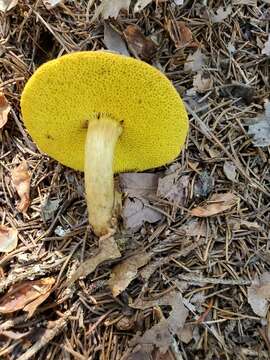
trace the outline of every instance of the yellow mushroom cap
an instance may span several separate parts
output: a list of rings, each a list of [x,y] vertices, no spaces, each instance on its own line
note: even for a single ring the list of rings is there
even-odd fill
[[[46,63],[39,67],[27,83],[23,91],[21,99],[21,106],[24,122],[30,134],[36,142],[40,149],[63,164],[72,168],[83,171],[84,167],[84,148],[88,122],[93,113],[105,113],[121,123],[124,128],[116,146],[114,161],[114,171],[119,172],[135,170],[141,171],[147,169],[160,166],[170,162],[178,155],[184,143],[188,129],[188,120],[185,108],[177,92],[169,80],[159,71],[145,62],[120,55],[102,51],[89,51],[72,53]]]

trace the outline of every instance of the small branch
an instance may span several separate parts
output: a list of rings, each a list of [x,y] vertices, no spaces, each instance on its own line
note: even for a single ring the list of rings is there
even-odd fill
[[[47,329],[40,339],[22,355],[17,359],[19,360],[27,360],[31,358],[46,345],[56,336],[60,334],[66,326],[68,322],[70,317],[77,307],[79,302],[78,301],[73,304],[73,305],[70,310],[67,310],[62,317],[54,322],[54,327]]]
[[[251,285],[251,281],[250,280],[246,280],[240,279],[239,280],[233,279],[220,279],[216,278],[202,277],[196,276],[192,274],[188,275],[182,274],[178,274],[177,277],[182,280],[190,282],[208,283],[215,284],[229,285],[238,286],[247,286]]]

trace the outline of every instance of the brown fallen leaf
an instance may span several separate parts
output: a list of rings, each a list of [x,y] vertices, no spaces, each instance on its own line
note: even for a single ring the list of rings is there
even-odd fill
[[[0,225],[0,252],[10,252],[16,248],[17,247],[18,237],[18,232],[16,229],[12,228],[10,228],[4,225]]]
[[[1,12],[5,12],[10,10],[17,5],[18,1],[19,0],[0,0],[0,10]]]
[[[32,316],[39,305],[43,303],[48,297],[50,295],[50,291],[46,291],[48,292],[44,292],[44,294],[42,294],[36,299],[32,301],[24,307],[24,311],[28,312],[28,318],[32,317]]]
[[[105,22],[104,27],[104,36],[103,41],[106,46],[108,50],[127,56],[130,56],[125,42],[119,33],[113,29],[110,25]]]
[[[129,25],[124,31],[123,33],[127,42],[128,46],[130,50],[134,55],[139,57],[145,60],[149,60],[153,57],[157,50],[157,46],[151,39],[146,37],[142,32],[138,26],[134,25]]]
[[[8,115],[11,109],[11,108],[4,94],[0,91],[0,129],[5,125],[8,119]]]
[[[122,192],[126,193],[128,196],[133,197],[139,198],[144,197],[142,198],[152,197],[156,195],[158,184],[159,178],[159,174],[155,173],[120,173],[119,176],[119,184],[121,188]]]
[[[49,277],[47,278],[30,281],[26,281],[11,288],[0,300],[0,313],[11,313],[22,309],[23,310],[29,312],[28,316],[31,317],[39,305],[46,300],[50,293],[52,287],[55,282],[55,278]]]
[[[124,202],[122,216],[124,223],[125,228],[129,229],[135,232],[140,229],[144,222],[153,223],[158,221],[162,219],[163,215],[158,211],[150,207],[149,208],[149,203],[148,198],[150,199],[156,196],[157,188],[158,184],[159,174],[145,173],[124,173],[119,175],[119,185],[123,193],[129,196]]]
[[[110,288],[114,297],[118,296],[121,292],[125,290],[134,278],[135,279],[139,268],[147,264],[151,257],[148,253],[144,252],[144,253],[137,254],[126,259],[115,266],[112,270],[111,276],[108,282]]]
[[[186,344],[188,344],[193,338],[193,331],[194,325],[191,325],[185,324],[181,332],[179,339]]]
[[[211,75],[208,74],[201,71],[194,76],[193,81],[193,86],[195,90],[199,93],[203,93],[212,89],[213,85],[213,80],[211,76]]]
[[[176,173],[169,174],[164,177],[159,179],[158,181],[157,196],[168,199],[170,201],[175,204],[184,206],[186,202],[188,194],[189,176],[190,175],[179,176],[179,172],[174,172]]]
[[[121,253],[120,253],[117,245],[113,237],[106,238],[100,238],[99,243],[99,248],[96,254],[88,259],[80,265],[75,274],[74,273],[69,281],[68,279],[68,286],[72,285],[75,281],[81,277],[85,277],[94,271],[97,267],[97,266],[106,261],[116,259],[121,257]]]
[[[181,332],[183,328],[188,315],[188,311],[184,305],[181,294],[178,292],[171,292],[158,299],[145,301],[141,299],[139,299],[129,306],[138,309],[146,309],[153,306],[167,305],[171,306],[172,309],[168,318],[162,318],[158,323],[148,330],[141,336],[136,335],[131,341],[131,345],[134,346],[138,344],[142,346],[143,350],[147,351],[148,353],[152,352],[154,347],[159,348],[161,353],[166,353],[173,344],[174,339],[174,335],[180,336]]]
[[[211,196],[211,197],[203,207],[200,206],[195,208],[191,210],[191,215],[199,217],[207,217],[215,215],[224,212],[224,211],[229,209],[234,206],[237,202],[238,201],[238,197],[234,194],[229,192],[230,193],[225,193],[215,194]]]
[[[260,277],[256,276],[252,282],[252,284],[248,289],[248,301],[252,308],[254,312],[258,315],[262,317],[266,317],[268,311],[270,298],[270,272],[266,272],[259,276]]]
[[[188,27],[184,21],[174,21],[170,19],[169,19],[166,24],[166,28],[170,36],[170,37],[174,43],[176,48],[193,47],[197,48],[199,44],[195,41],[193,41],[193,36],[192,32],[189,27]]]
[[[134,232],[138,231],[145,222],[150,223],[155,223],[163,219],[164,216],[158,211],[154,209],[149,207],[149,202],[145,199],[127,198],[124,202],[122,214],[123,222],[125,228],[130,230]]]
[[[30,204],[30,175],[28,171],[28,166],[26,160],[22,161],[20,165],[11,171],[11,175],[12,181],[17,192],[20,198],[20,202],[17,206],[18,211],[24,213],[26,212]]]

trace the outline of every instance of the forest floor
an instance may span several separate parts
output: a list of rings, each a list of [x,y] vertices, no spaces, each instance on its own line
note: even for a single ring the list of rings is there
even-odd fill
[[[10,10],[0,13],[0,73],[1,79],[0,110],[0,251],[0,359],[37,359],[168,360],[266,359],[270,359],[270,317],[268,310],[270,295],[270,251],[269,247],[270,223],[270,158],[269,154],[270,136],[269,80],[270,46],[269,30],[270,10],[269,0],[198,1],[190,0],[122,1],[118,0],[104,1],[102,8],[96,1],[30,1],[0,0],[0,9],[9,4]],[[185,147],[173,164],[143,173],[123,174],[115,177],[123,192],[123,221],[116,241],[118,248],[113,256],[100,255],[98,238],[92,233],[88,223],[83,174],[62,165],[39,151],[23,124],[20,106],[20,97],[25,84],[33,72],[43,63],[68,52],[105,49],[141,59],[156,67],[170,79],[186,104],[190,120],[190,131]],[[70,285],[69,281],[83,261],[91,258],[93,270]]]

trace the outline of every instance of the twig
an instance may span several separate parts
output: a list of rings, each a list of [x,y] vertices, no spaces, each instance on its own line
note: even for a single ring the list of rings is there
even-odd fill
[[[56,336],[63,331],[63,330],[67,324],[69,319],[72,314],[76,309],[79,303],[79,300],[72,305],[71,309],[66,311],[62,317],[54,322],[54,327],[49,329],[47,328],[45,332],[39,341],[38,341],[29,349],[21,356],[17,359],[20,360],[27,360],[34,356],[34,355],[46,345]]]
[[[202,277],[192,275],[178,274],[177,277],[182,280],[187,281],[197,282],[204,283],[218,284],[227,285],[242,286],[246,286],[251,285],[251,281],[249,280],[237,279],[239,280],[233,279],[221,279],[205,277],[202,278]]]

